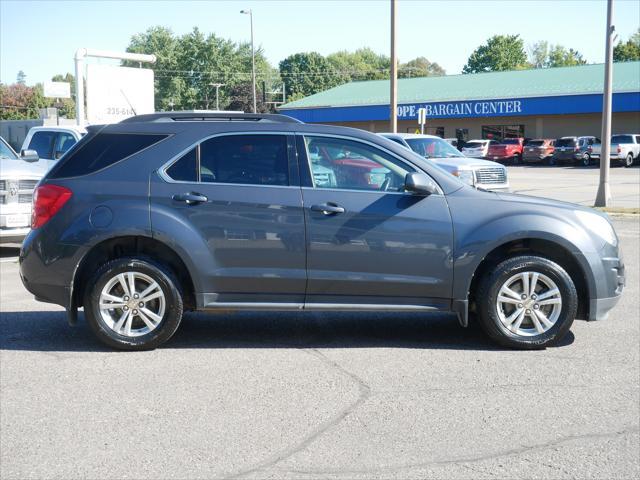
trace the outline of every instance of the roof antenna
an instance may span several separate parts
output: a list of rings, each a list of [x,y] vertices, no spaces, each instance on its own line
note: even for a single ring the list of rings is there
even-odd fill
[[[135,108],[133,106],[124,92],[123,89],[120,89],[120,91],[132,110],[134,115],[137,115]]]

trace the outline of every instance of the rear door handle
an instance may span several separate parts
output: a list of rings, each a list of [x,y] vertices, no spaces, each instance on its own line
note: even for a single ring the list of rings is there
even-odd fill
[[[189,205],[195,205],[201,203],[207,202],[208,198],[205,196],[198,193],[190,192],[189,193],[177,194],[172,197],[173,201],[183,202]]]
[[[346,212],[344,208],[336,204],[331,202],[327,202],[327,203],[312,205],[311,208],[312,211],[320,212],[326,215],[330,215],[337,214]]]

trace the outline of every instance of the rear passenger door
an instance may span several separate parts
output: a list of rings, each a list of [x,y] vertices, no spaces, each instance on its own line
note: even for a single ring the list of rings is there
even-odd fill
[[[196,263],[195,267],[200,281],[200,302],[206,307],[234,306],[239,308],[248,303],[281,303],[302,305],[306,286],[304,227],[304,217],[293,135],[271,133],[223,134],[211,137],[190,148],[171,161],[159,172],[160,178],[151,182],[151,218],[154,234],[176,237]]]

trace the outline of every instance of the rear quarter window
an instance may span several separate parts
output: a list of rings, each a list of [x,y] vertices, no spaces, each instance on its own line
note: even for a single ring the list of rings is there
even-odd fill
[[[50,173],[49,178],[59,178],[80,176],[92,173],[112,165],[157,143],[169,136],[165,134],[141,134],[99,133],[70,151]]]

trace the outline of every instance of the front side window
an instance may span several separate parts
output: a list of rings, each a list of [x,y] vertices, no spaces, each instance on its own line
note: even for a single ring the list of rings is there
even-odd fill
[[[0,158],[5,159],[12,159],[17,160],[18,158],[17,156],[8,145],[3,142],[5,141],[0,141]]]
[[[56,138],[57,134],[56,132],[48,131],[36,131],[32,137],[27,149],[34,150],[37,152],[39,157],[45,159],[53,159],[52,152],[53,144]]]
[[[380,150],[372,146],[360,142],[338,138],[305,136],[305,142],[313,186],[317,188],[330,188],[371,191],[402,191],[406,174],[413,170],[409,166]]]
[[[200,143],[200,178],[202,182],[263,185],[285,186],[289,184],[289,173],[287,139],[285,135],[230,135],[215,137]]]

